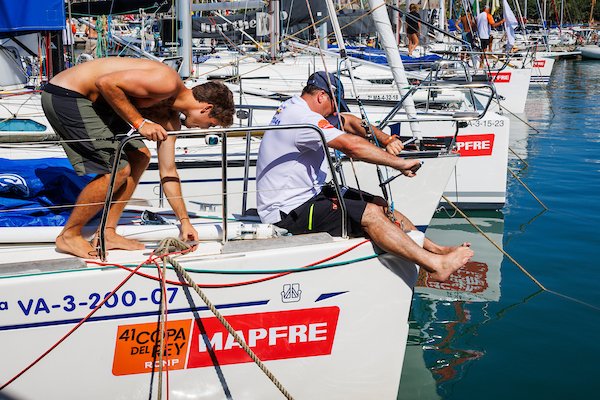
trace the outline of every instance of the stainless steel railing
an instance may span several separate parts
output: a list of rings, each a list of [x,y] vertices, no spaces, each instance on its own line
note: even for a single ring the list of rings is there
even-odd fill
[[[208,135],[221,134],[222,166],[222,217],[223,231],[222,242],[226,244],[228,235],[227,200],[228,193],[227,182],[227,136],[246,136],[248,139],[252,132],[261,133],[275,130],[308,129],[314,130],[319,135],[332,176],[332,180],[342,215],[341,226],[342,237],[347,238],[346,208],[331,157],[329,157],[326,139],[321,129],[311,124],[297,124],[293,125],[267,126],[205,129],[190,129],[182,131],[167,132],[169,136],[196,138],[203,138]],[[139,134],[133,134],[129,136],[118,137],[120,141],[115,155],[111,172],[111,177],[106,197],[99,229],[98,254],[102,261],[106,261],[107,248],[106,250],[105,232],[108,214],[115,189],[116,173],[125,145],[134,139],[145,139]]]

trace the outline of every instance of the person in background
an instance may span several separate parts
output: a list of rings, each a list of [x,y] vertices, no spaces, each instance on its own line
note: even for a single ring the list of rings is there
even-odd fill
[[[408,47],[408,55],[412,57],[412,53],[419,43],[419,36],[421,28],[420,17],[417,4],[413,3],[409,6],[410,13],[406,18],[406,22],[407,26],[406,31],[409,42]]]
[[[460,17],[456,22],[456,26],[459,31],[462,35],[462,39],[467,42],[473,47],[473,30],[477,28],[477,25],[475,19],[470,12],[463,12]]]
[[[96,18],[92,16],[89,21],[91,25],[86,25],[85,31],[86,39],[84,52],[95,58],[95,54],[97,45],[98,35],[96,29],[95,30]]]
[[[486,5],[481,13],[477,16],[476,20],[477,26],[477,30],[480,41],[480,47],[483,54],[482,55],[480,63],[480,68],[483,68],[485,62],[487,61],[486,56],[486,51],[491,51],[490,47],[491,41],[491,28],[494,28],[503,24],[506,20],[502,19],[496,22],[492,16],[490,12],[490,6]]]
[[[76,31],[76,27],[74,23],[68,18],[66,18],[65,28],[62,33],[63,51],[64,56],[65,60],[67,66],[69,66],[73,56],[71,50],[74,44],[74,40]]]

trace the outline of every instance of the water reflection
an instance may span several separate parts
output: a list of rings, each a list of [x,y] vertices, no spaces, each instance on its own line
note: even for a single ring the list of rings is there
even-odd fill
[[[464,242],[470,242],[476,256],[462,269],[453,274],[447,282],[430,282],[425,274],[421,272],[415,291],[420,295],[436,300],[498,301],[500,297],[500,266],[503,256],[498,250],[466,220],[457,216],[452,218],[443,211],[437,214],[427,230],[427,236],[434,241],[446,245],[454,245]],[[480,228],[489,238],[502,247],[504,227],[504,218],[502,212],[493,212],[470,213],[470,220]]]
[[[411,313],[409,337],[398,399],[439,399],[452,391],[452,387],[472,364],[475,360],[485,357],[485,350],[468,345],[469,339],[477,334],[478,328],[491,319],[487,309],[490,302],[499,302],[501,293],[500,289],[502,254],[466,220],[458,217],[452,218],[444,210],[433,219],[427,231],[427,235],[436,242],[447,245],[452,245],[465,241],[470,242],[476,255],[466,268],[453,275],[448,282],[442,283],[430,282],[425,274],[420,275],[415,291]],[[471,212],[470,219],[502,248],[504,228],[504,215],[499,212]]]
[[[597,211],[598,131],[600,65],[577,61],[559,61],[556,65],[549,87],[530,90],[526,111],[529,121],[539,132],[511,119],[511,144],[530,164],[528,168],[514,156],[508,164],[551,209],[541,215],[542,208],[514,178],[509,177],[507,203],[504,209],[504,219],[487,219],[486,230],[503,227],[493,234],[505,249],[551,289],[578,299],[560,297],[537,289],[508,259],[500,272],[500,256],[491,245],[476,243],[476,261],[485,264],[488,271],[497,271],[498,281],[486,280],[488,286],[499,290],[486,296],[484,290],[474,294],[441,288],[420,288],[415,292],[410,325],[410,335],[398,399],[460,399],[473,398],[498,399],[535,397],[545,399],[596,398],[600,389],[594,374],[597,368],[599,314],[578,304],[579,299],[595,305],[597,301],[598,261]],[[438,240],[445,239],[445,243],[457,243],[471,230],[459,218],[449,222],[433,219],[429,234]],[[557,166],[569,165],[564,174],[557,170]],[[458,295],[461,300],[451,301],[452,295]]]

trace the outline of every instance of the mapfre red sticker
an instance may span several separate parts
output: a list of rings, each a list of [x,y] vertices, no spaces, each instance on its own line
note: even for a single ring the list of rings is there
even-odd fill
[[[487,74],[491,80],[496,83],[506,83],[510,82],[511,78],[511,72],[491,72]]]
[[[273,360],[326,355],[331,354],[335,336],[339,312],[339,307],[324,307],[307,309],[226,316],[227,320],[236,331],[261,360]],[[203,318],[195,321],[191,339],[187,368],[195,368],[211,366],[215,364],[214,356],[219,365],[253,362],[247,354],[216,318]]]
[[[318,127],[322,129],[329,129],[333,128],[333,124],[332,126],[331,123],[324,119],[323,119],[318,122]]]
[[[457,151],[462,157],[481,156],[487,156],[492,155],[495,135],[493,134],[479,134],[477,135],[462,135],[457,137],[456,146]]]
[[[533,64],[533,67],[536,68],[543,68],[545,66],[546,60],[542,60],[544,59],[540,60],[535,60]]]

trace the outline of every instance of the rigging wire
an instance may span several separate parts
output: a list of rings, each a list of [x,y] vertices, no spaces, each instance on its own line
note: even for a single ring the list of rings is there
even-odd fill
[[[329,87],[333,87],[325,59],[324,53],[321,44],[320,35],[315,22],[311,6],[309,0],[306,0],[306,4],[314,31],[316,43],[327,79]],[[360,96],[356,90],[351,66],[346,63],[348,69],[354,95],[358,102],[362,118],[370,125],[365,111],[360,100]],[[341,117],[340,108],[340,99],[336,98],[336,96],[332,96],[336,112],[338,119],[338,123],[341,131],[345,132]],[[343,183],[345,180],[341,166],[341,160],[338,152],[334,152],[336,160],[337,167]],[[353,158],[351,156],[350,159],[353,174],[359,190],[360,190],[359,182]],[[329,16],[335,31],[336,24],[331,16]],[[378,175],[381,182],[381,172],[377,165]],[[378,8],[385,5],[385,3],[381,3],[383,4],[369,11],[374,11]],[[338,43],[341,50],[343,47],[343,43]],[[337,70],[339,79],[340,70],[338,65]],[[330,12],[336,12],[336,10],[330,10]],[[360,193],[362,199],[362,190]],[[388,200],[386,194],[386,201]]]

